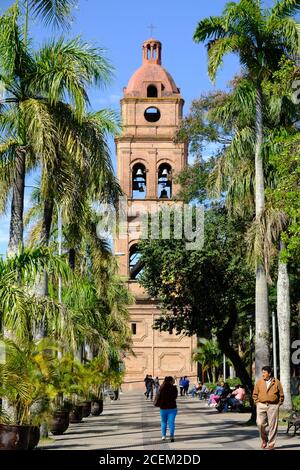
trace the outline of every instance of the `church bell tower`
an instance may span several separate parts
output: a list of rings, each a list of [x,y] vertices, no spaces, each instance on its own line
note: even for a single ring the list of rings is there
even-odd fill
[[[142,44],[142,65],[131,77],[121,100],[122,130],[121,135],[116,138],[117,174],[122,189],[127,198],[128,211],[126,236],[115,239],[114,251],[124,254],[119,259],[119,274],[127,278],[130,291],[134,294],[136,301],[134,305],[129,307],[131,327],[133,338],[133,348],[135,356],[129,355],[125,359],[126,374],[125,387],[130,389],[144,387],[143,378],[147,373],[162,378],[167,375],[188,376],[196,375],[195,365],[192,361],[192,351],[196,346],[195,338],[189,338],[171,333],[153,330],[152,325],[160,313],[156,303],[148,297],[138,281],[142,268],[139,258],[138,242],[140,234],[140,212],[153,211],[153,206],[158,212],[162,204],[174,205],[183,203],[173,200],[179,189],[174,177],[187,166],[187,143],[174,143],[174,138],[182,117],[184,101],[172,77],[162,65],[162,45],[160,41],[150,38]]]

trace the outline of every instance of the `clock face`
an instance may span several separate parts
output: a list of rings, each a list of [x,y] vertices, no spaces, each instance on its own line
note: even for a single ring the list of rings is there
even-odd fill
[[[149,107],[145,110],[144,115],[145,119],[149,122],[156,122],[160,119],[161,115],[159,109],[155,107]]]

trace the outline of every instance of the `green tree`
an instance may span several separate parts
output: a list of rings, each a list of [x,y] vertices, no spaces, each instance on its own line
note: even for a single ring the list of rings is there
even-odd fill
[[[261,9],[260,0],[240,0],[240,3],[232,2],[228,3],[222,16],[205,18],[199,22],[194,35],[194,41],[201,42],[208,40],[208,69],[210,77],[214,79],[225,55],[229,53],[237,54],[256,95],[255,127],[255,214],[258,226],[264,217],[265,205],[265,180],[262,153],[262,148],[264,136],[264,126],[262,82],[270,77],[279,68],[281,59],[286,55],[295,56],[299,49],[299,45],[297,24],[292,17],[300,8],[300,0],[285,0],[277,1],[273,8],[268,10]],[[256,265],[256,324],[255,353],[256,375],[258,376],[263,365],[269,362],[269,323],[267,278],[264,264],[258,259]],[[245,95],[241,94],[241,106],[245,100]]]
[[[245,262],[245,248],[244,237],[245,223],[241,220],[231,219],[223,208],[215,207],[207,211],[205,217],[205,230],[204,247],[200,250],[186,250],[185,240],[175,240],[172,235],[171,240],[141,240],[139,245],[144,267],[141,282],[151,296],[157,299],[165,313],[156,323],[154,327],[167,331],[173,327],[180,333],[211,339],[213,334],[217,339],[220,349],[231,361],[239,377],[250,393],[252,388],[252,384],[244,364],[237,351],[231,343],[231,339],[238,322],[243,320],[253,307],[252,290],[254,286],[254,279]]]

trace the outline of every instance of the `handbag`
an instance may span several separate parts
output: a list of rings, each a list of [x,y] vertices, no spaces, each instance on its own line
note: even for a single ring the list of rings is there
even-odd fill
[[[155,396],[153,401],[153,405],[156,407],[160,407],[161,399],[160,393],[158,392]]]

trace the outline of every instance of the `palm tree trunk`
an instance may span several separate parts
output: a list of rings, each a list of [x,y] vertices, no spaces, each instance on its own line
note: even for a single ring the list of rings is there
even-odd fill
[[[48,246],[50,238],[52,222],[53,217],[54,201],[51,196],[44,201],[43,216],[42,228],[40,242],[41,246]],[[36,283],[35,290],[37,296],[43,297],[48,296],[48,275],[45,269],[43,274],[39,276]],[[46,438],[48,437],[48,425],[46,421],[41,423],[40,430],[41,437]],[[45,337],[47,334],[47,325],[43,324],[38,326],[38,337]]]
[[[49,244],[51,229],[53,215],[54,201],[50,198],[45,200],[44,204],[42,228],[40,241],[40,245],[44,246],[48,246]],[[48,275],[45,269],[44,272],[38,276],[35,285],[35,294],[39,297],[44,297],[48,296]],[[40,339],[46,336],[47,325],[43,324],[37,325],[35,334],[36,338]]]
[[[48,246],[50,238],[53,215],[54,203],[52,198],[50,198],[45,200],[44,204],[42,228],[40,240],[40,246]],[[43,275],[41,275],[36,284],[35,291],[38,296],[48,296],[48,276],[46,271],[44,271]]]
[[[269,326],[268,303],[268,290],[266,272],[262,261],[258,261],[256,268],[256,281],[255,304],[255,370],[256,380],[260,377],[262,367],[269,364]],[[259,226],[265,208],[264,177],[263,162],[261,153],[262,149],[263,133],[262,97],[261,87],[258,84],[256,92],[256,136],[255,159],[255,206],[256,220]]]
[[[280,240],[280,247],[278,268],[277,291],[277,314],[278,320],[279,344],[280,379],[283,387],[285,398],[283,408],[288,410],[292,410],[292,405],[290,385],[291,380],[290,359],[290,353],[291,349],[290,344],[290,324],[291,320],[290,303],[289,278],[288,273],[287,264],[281,260],[280,256],[284,248],[284,243]]]
[[[25,173],[26,169],[25,160],[26,153],[25,149],[19,148],[16,152],[15,177],[13,185],[13,191],[11,208],[10,229],[8,252],[7,251],[8,256],[13,256],[17,254],[20,249],[23,249],[23,229],[24,231],[23,223],[24,201],[25,177]]]

